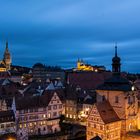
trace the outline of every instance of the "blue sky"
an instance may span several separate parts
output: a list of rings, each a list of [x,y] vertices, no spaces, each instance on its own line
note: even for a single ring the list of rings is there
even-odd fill
[[[140,2],[137,0],[119,0],[115,1],[111,0],[26,0],[28,1],[20,0],[22,1],[16,0],[11,1],[9,0],[0,1],[0,57],[2,58],[3,53],[5,46],[5,41],[8,40],[9,42],[9,48],[12,54],[13,64],[17,64],[27,66],[32,66],[34,63],[39,62],[50,65],[57,65],[61,66],[65,68],[76,67],[76,60],[80,58],[93,65],[105,65],[107,69],[111,69],[111,60],[114,54],[114,46],[116,41],[118,44],[118,51],[119,55],[122,59],[122,70],[132,72],[140,72],[140,14]]]

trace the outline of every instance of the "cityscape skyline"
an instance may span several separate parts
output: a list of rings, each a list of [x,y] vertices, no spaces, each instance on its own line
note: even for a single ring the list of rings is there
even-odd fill
[[[1,7],[0,12],[5,14],[0,15],[1,26],[0,27],[0,46],[1,50],[0,57],[2,58],[6,40],[8,40],[9,44],[9,49],[12,55],[13,60],[13,64],[17,65],[30,66],[30,67],[34,65],[34,63],[39,62],[49,65],[56,65],[60,66],[64,68],[68,68],[75,67],[77,59],[80,58],[92,65],[103,65],[111,70],[111,59],[114,54],[114,50],[115,42],[119,43],[118,44],[118,54],[122,59],[122,71],[132,72],[136,73],[140,71],[140,64],[139,60],[140,58],[139,54],[140,50],[139,48],[140,44],[139,23],[140,22],[138,17],[140,2],[127,0],[114,2],[111,1],[105,2],[101,0],[99,1],[95,0],[94,2],[90,0],[87,1],[79,0],[74,1],[74,0],[66,2],[63,0],[59,1],[55,0],[52,2],[45,2],[41,3],[38,1],[34,2],[31,0],[27,2],[24,1],[20,2],[17,1],[13,2],[0,2]],[[31,6],[32,2],[35,5]]]

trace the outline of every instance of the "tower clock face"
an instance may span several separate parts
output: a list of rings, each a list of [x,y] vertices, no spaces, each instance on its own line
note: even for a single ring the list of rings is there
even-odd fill
[[[133,85],[131,89],[132,89],[133,92],[135,89],[135,87]]]

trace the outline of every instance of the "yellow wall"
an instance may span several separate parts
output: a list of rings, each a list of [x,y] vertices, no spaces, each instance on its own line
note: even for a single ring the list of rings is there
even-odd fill
[[[137,124],[138,108],[138,101],[136,97],[136,93],[132,91],[132,92],[114,91],[100,90],[95,91],[98,93],[97,98],[97,100],[101,101],[100,100],[101,96],[105,96],[105,97],[110,103],[113,108],[119,117],[120,118],[124,120],[125,122],[122,123],[122,133],[125,134],[126,132],[133,131],[137,129]],[[134,97],[135,101],[130,104],[128,102],[128,95],[133,99]],[[115,103],[115,96],[118,96],[119,98],[119,102],[117,103]],[[129,128],[130,126],[131,124],[131,129]]]

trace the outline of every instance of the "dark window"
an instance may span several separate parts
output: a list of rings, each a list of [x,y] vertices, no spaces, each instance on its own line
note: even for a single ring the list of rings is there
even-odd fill
[[[63,108],[62,107],[62,105],[59,105],[59,109]]]
[[[54,110],[57,109],[57,105],[54,105],[53,108]]]
[[[53,112],[53,115],[54,117],[57,116],[57,112]]]
[[[51,110],[51,106],[48,106],[48,110]]]
[[[115,103],[119,103],[119,97],[117,96],[115,96]]]
[[[46,111],[46,108],[43,108],[43,111]]]
[[[102,101],[105,101],[105,96],[103,94],[102,99]]]
[[[128,104],[131,104],[131,97],[129,95],[128,100]]]

